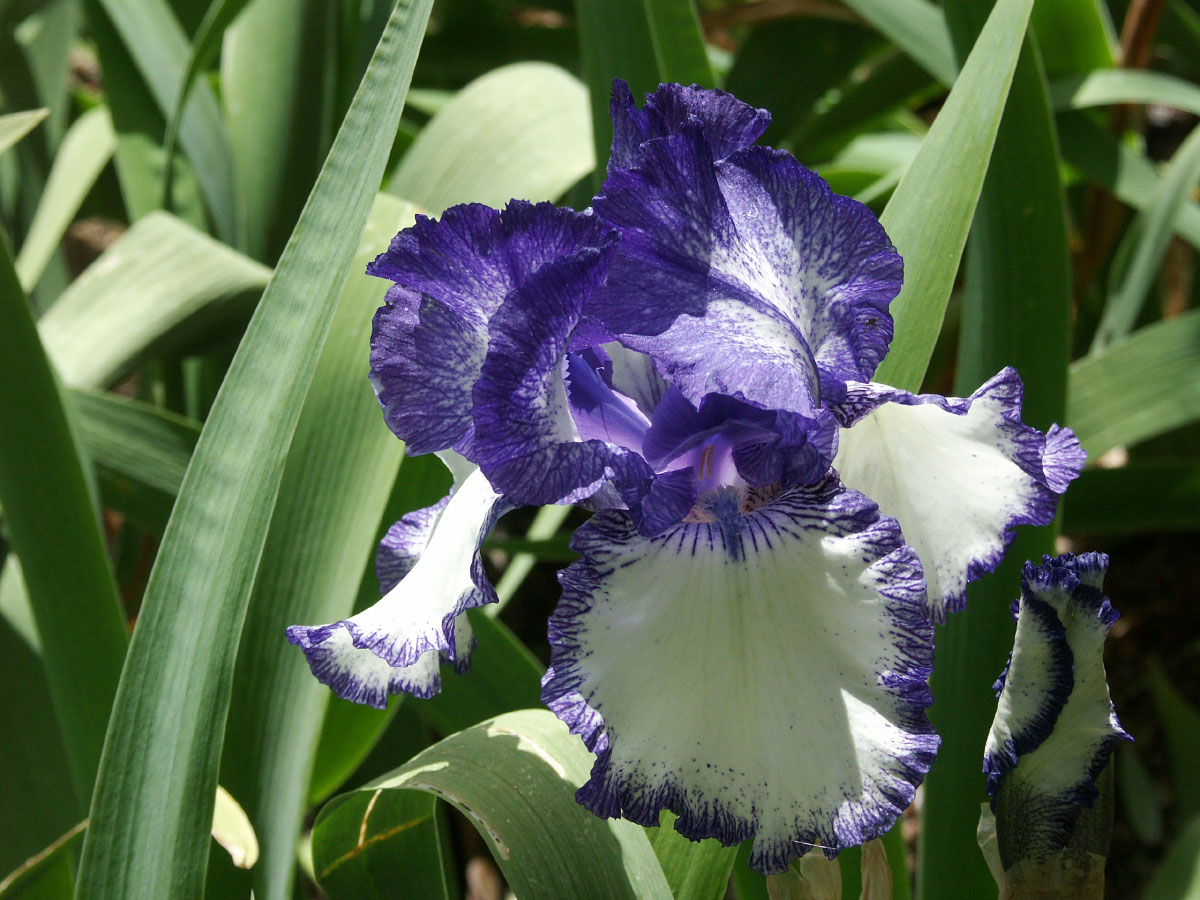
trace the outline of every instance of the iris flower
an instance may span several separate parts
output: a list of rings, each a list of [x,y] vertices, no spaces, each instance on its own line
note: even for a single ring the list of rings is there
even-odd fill
[[[473,642],[465,611],[497,599],[480,563],[479,548],[497,518],[517,505],[578,504],[596,512],[572,538],[580,559],[561,572],[562,598],[549,623],[551,660],[542,698],[597,757],[578,801],[597,814],[657,826],[661,809],[674,810],[681,834],[733,843],[753,838],[752,866],[774,873],[814,846],[834,852],[884,833],[908,804],[934,757],[939,740],[926,718],[935,622],[963,604],[966,583],[995,568],[1016,524],[1050,522],[1060,494],[1080,469],[1083,454],[1069,430],[1036,431],[1020,422],[1021,381],[1006,369],[966,399],[913,394],[869,381],[893,337],[888,305],[902,286],[902,261],[874,215],[783,152],[753,145],[770,117],[722,92],[664,84],[639,108],[625,83],[616,82],[612,102],[614,138],[606,182],[586,213],[514,200],[502,211],[466,204],[400,232],[367,271],[393,283],[373,324],[370,372],[387,423],[413,454],[441,452],[457,472],[450,497],[395,524],[378,552],[383,600],[347,621],[288,630],[318,678],[345,698],[382,707],[391,692],[428,696],[439,690],[439,658],[465,670]]]

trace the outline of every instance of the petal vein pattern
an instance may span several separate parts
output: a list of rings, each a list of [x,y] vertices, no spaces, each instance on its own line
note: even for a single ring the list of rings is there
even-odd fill
[[[626,513],[602,511],[577,532],[572,547],[584,557],[562,573],[563,597],[551,620],[552,664],[543,681],[543,700],[599,755],[589,781],[578,792],[579,801],[596,813],[655,826],[662,808],[678,812],[677,829],[690,838],[715,837],[728,844],[754,838],[751,864],[763,872],[778,872],[815,845],[831,852],[883,834],[909,804],[939,745],[924,713],[931,700],[926,682],[932,664],[933,628],[923,615],[924,582],[916,555],[903,545],[895,520],[880,516],[872,501],[830,479],[815,487],[795,487],[742,518],[736,533],[713,523],[683,523],[651,539],[639,534]]]
[[[439,658],[446,657],[460,673],[468,668],[473,639],[464,611],[498,600],[483,568],[478,549],[498,518],[514,506],[494,491],[484,476],[476,470],[438,507],[412,514],[391,529],[381,549],[380,579],[387,582],[399,572],[402,576],[378,603],[350,618],[322,626],[292,626],[287,629],[288,640],[302,648],[314,675],[345,699],[384,708],[389,694],[405,692],[427,698],[440,691]],[[414,550],[421,553],[415,563],[410,562]]]

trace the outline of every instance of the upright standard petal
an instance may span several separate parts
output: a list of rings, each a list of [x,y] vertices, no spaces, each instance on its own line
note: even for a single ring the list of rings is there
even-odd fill
[[[389,694],[407,693],[426,698],[440,691],[440,656],[454,663],[456,671],[466,671],[473,640],[464,611],[498,599],[483,569],[478,549],[498,518],[513,507],[510,501],[494,492],[484,475],[476,470],[440,506],[409,515],[390,530],[376,562],[382,584],[402,576],[379,602],[353,617],[323,626],[292,626],[287,629],[288,640],[302,648],[314,675],[345,699],[384,708]]]
[[[966,585],[998,566],[1018,524],[1044,525],[1054,519],[1059,496],[1082,468],[1084,455],[1072,431],[1054,427],[1048,436],[1020,422],[1022,384],[1015,370],[1008,367],[967,398],[946,398],[935,395],[915,395],[879,384],[850,384],[845,402],[833,409],[844,426],[834,464],[845,483],[873,498],[884,512],[899,519],[906,540],[920,555],[929,585],[928,612],[937,622],[966,605]]]
[[[895,520],[880,516],[871,500],[829,479],[814,487],[794,487],[733,523],[697,521],[681,524],[651,539],[640,535],[626,513],[602,511],[577,532],[572,547],[583,556],[560,576],[565,593],[550,622],[552,664],[543,681],[543,699],[599,757],[577,799],[596,814],[655,826],[662,809],[678,812],[676,828],[691,839],[715,837],[727,845],[753,838],[752,865],[763,872],[778,872],[815,845],[832,853],[884,833],[907,806],[933,758],[939,740],[926,720],[934,629],[922,613],[924,584],[916,555],[904,545]]]
[[[611,96],[610,109],[614,132],[608,171],[636,165],[638,149],[649,140],[679,132],[688,123],[698,124],[703,130],[716,158],[720,159],[749,146],[764,132],[770,121],[770,113],[763,109],[757,109],[720,90],[705,89],[696,85],[664,84],[646,96],[644,108],[639,109],[627,83],[616,78]]]
[[[676,133],[641,146],[637,167],[612,172],[594,206],[596,213],[622,231],[622,241],[605,286],[594,296],[589,310],[626,346],[653,356],[670,382],[697,406],[708,393],[724,394],[766,408],[813,416],[824,400],[840,399],[845,381],[866,381],[885,354],[893,331],[887,308],[901,285],[902,261],[876,219],[861,203],[833,194],[825,182],[786,153],[754,147],[717,162],[701,127],[689,125]]]
[[[451,207],[438,222],[419,216],[416,225],[399,233],[386,251],[368,267],[368,273],[396,282],[375,318],[370,357],[370,375],[390,429],[408,443],[408,453],[426,453],[452,447],[470,457],[473,434],[471,391],[480,375],[488,349],[490,320],[511,296],[528,293],[531,279],[551,280],[561,268],[589,279],[587,259],[594,259],[611,240],[610,231],[595,218],[552,206],[513,200],[502,212],[476,204]]]
[[[997,710],[985,749],[984,769],[997,818],[1000,852],[1007,868],[1017,860],[1043,858],[1075,843],[1072,835],[1083,808],[1092,806],[1098,795],[1096,782],[1118,741],[1130,739],[1118,720],[1106,684],[1102,646],[1118,614],[1100,588],[1109,558],[1100,552],[1044,558],[1042,567],[1027,563],[1023,573],[1020,599],[1013,605],[1018,625],[1010,663],[997,684],[999,690]]]

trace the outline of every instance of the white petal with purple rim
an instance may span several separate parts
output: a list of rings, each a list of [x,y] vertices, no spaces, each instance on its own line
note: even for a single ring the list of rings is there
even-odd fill
[[[934,395],[915,395],[879,384],[851,384],[842,417],[851,426],[842,431],[834,465],[846,484],[872,497],[886,514],[898,517],[906,540],[920,555],[928,582],[928,612],[938,622],[964,605],[966,584],[996,568],[1018,524],[1046,524],[1054,518],[1059,494],[1083,463],[1077,442],[1067,429],[1056,430],[1054,441],[1020,423],[1021,383],[1014,370],[1007,368],[966,399],[949,399]]]
[[[476,470],[455,490],[432,530],[423,553],[403,579],[375,605],[348,619],[322,626],[290,626],[287,631],[288,639],[303,649],[314,675],[344,698],[382,708],[389,693],[405,692],[426,698],[440,690],[439,654],[454,662],[456,670],[465,670],[473,641],[464,611],[496,600],[495,592],[485,576],[478,549],[498,518],[513,507],[509,501],[494,492],[484,475]]]
[[[989,790],[994,796],[1002,784],[1031,798],[1050,813],[1050,819],[1067,820],[1080,805],[1090,805],[1096,794],[1094,783],[1116,743],[1129,737],[1118,722],[1109,694],[1103,661],[1103,645],[1117,614],[1100,588],[1109,559],[1104,554],[1090,553],[1045,559],[1043,567],[1026,564],[1014,650],[986,747],[984,769],[989,775]],[[1036,727],[1031,721],[1049,716],[1051,728]],[[1040,660],[1042,664],[1024,665],[1026,659]]]
[[[576,795],[593,812],[654,826],[663,808],[679,813],[676,828],[691,838],[715,837],[727,844],[754,838],[751,865],[763,872],[779,872],[814,845],[835,849],[857,844],[887,830],[910,801],[939,743],[927,721],[933,630],[920,609],[925,588],[916,556],[902,543],[896,521],[881,517],[868,499],[830,480],[814,487],[794,488],[738,520],[734,530],[712,523],[683,523],[654,538],[642,537],[623,512],[601,512],[577,532],[573,546],[584,557],[563,573],[564,596],[551,620],[552,665],[543,681],[543,700],[599,755],[589,781]]]

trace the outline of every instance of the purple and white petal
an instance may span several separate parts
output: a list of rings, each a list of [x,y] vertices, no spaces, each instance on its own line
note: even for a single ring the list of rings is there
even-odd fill
[[[846,484],[874,498],[884,512],[899,519],[906,541],[919,552],[929,585],[928,611],[937,622],[965,605],[967,583],[993,570],[1003,557],[1017,524],[1045,525],[1054,518],[1060,493],[1081,469],[1084,454],[1070,429],[1052,429],[1049,437],[1020,421],[1022,386],[1016,371],[1007,367],[968,398],[946,398],[935,395],[917,395],[879,384],[850,384],[845,403],[833,410],[845,425],[834,464]]]
[[[838,399],[845,380],[868,380],[886,351],[893,331],[887,307],[901,287],[902,261],[876,219],[864,205],[834,194],[825,182],[786,153],[755,147],[717,163],[700,128],[688,126],[676,134],[642,145],[637,167],[613,172],[594,203],[595,213],[622,231],[622,243],[610,269],[608,282],[594,297],[589,309],[628,347],[654,356],[666,378],[696,404],[708,393],[723,393],[767,409],[778,409],[812,417],[824,393]]]
[[[651,471],[640,457],[639,415],[634,404],[624,405],[614,396],[604,401],[613,417],[611,432],[602,428],[596,410],[601,392],[611,390],[597,377],[570,396],[567,389],[569,339],[590,293],[603,279],[614,242],[609,235],[600,247],[577,253],[571,260],[544,266],[528,278],[491,317],[488,352],[472,392],[474,432],[472,454],[493,485],[517,505],[578,502],[591,497],[610,482],[639,496],[648,488]],[[575,401],[579,401],[579,413],[590,434],[582,435],[574,414]],[[589,371],[581,364],[574,373],[582,384]],[[621,440],[636,441],[636,450],[620,444]],[[617,407],[629,415],[618,422]]]
[[[598,757],[589,780],[576,794],[581,803],[599,815],[655,825],[663,808],[678,813],[676,829],[693,840],[713,836],[728,845],[753,838],[751,865],[763,872],[778,872],[815,845],[834,852],[884,833],[907,806],[934,757],[939,740],[926,719],[934,632],[922,611],[924,585],[919,562],[892,519],[881,517],[872,501],[831,479],[812,487],[795,487],[734,521],[681,523],[652,539],[639,534],[627,513],[602,511],[576,533],[572,547],[583,556],[560,576],[565,593],[550,621],[552,664],[543,681],[543,699]]]
[[[678,132],[689,122],[697,124],[702,128],[716,158],[720,159],[749,146],[764,132],[770,121],[769,111],[755,108],[722,91],[702,88],[696,85],[664,84],[646,97],[644,108],[638,108],[628,84],[616,78],[611,96],[610,109],[614,132],[609,164],[610,173],[614,168],[627,168],[636,164],[638,149],[649,140]]]
[[[1108,691],[1103,660],[1103,644],[1118,614],[1100,588],[1109,560],[1104,553],[1044,557],[1042,567],[1027,563],[1023,573],[1014,650],[986,747],[984,765],[994,806],[998,799],[1020,809],[1022,820],[1042,835],[1039,841],[1046,848],[1065,839],[1080,808],[1092,805],[1097,795],[1095,782],[1118,741],[1130,739],[1118,720]]]
[[[322,626],[290,626],[287,631],[288,640],[302,648],[314,675],[345,699],[383,708],[390,693],[404,692],[427,698],[440,690],[439,655],[454,663],[457,671],[466,670],[473,641],[464,611],[498,599],[484,571],[478,550],[498,518],[514,507],[510,501],[494,492],[483,473],[475,472],[454,490],[430,530],[425,515],[398,525],[380,553],[398,557],[402,569],[410,551],[417,550],[420,556],[402,578],[378,603],[350,618]],[[384,569],[388,576],[394,575],[398,567]]]
[[[611,239],[608,229],[593,217],[543,204],[512,201],[502,212],[476,204],[451,207],[437,222],[421,216],[413,227],[398,233],[387,250],[368,266],[368,274],[395,281],[376,317],[371,344],[371,377],[390,429],[408,443],[408,452],[418,454],[452,447],[471,457],[472,442],[471,394],[487,354],[490,320],[511,295],[528,295],[531,280],[549,280],[561,267],[569,273],[588,269],[578,261],[594,258]]]

